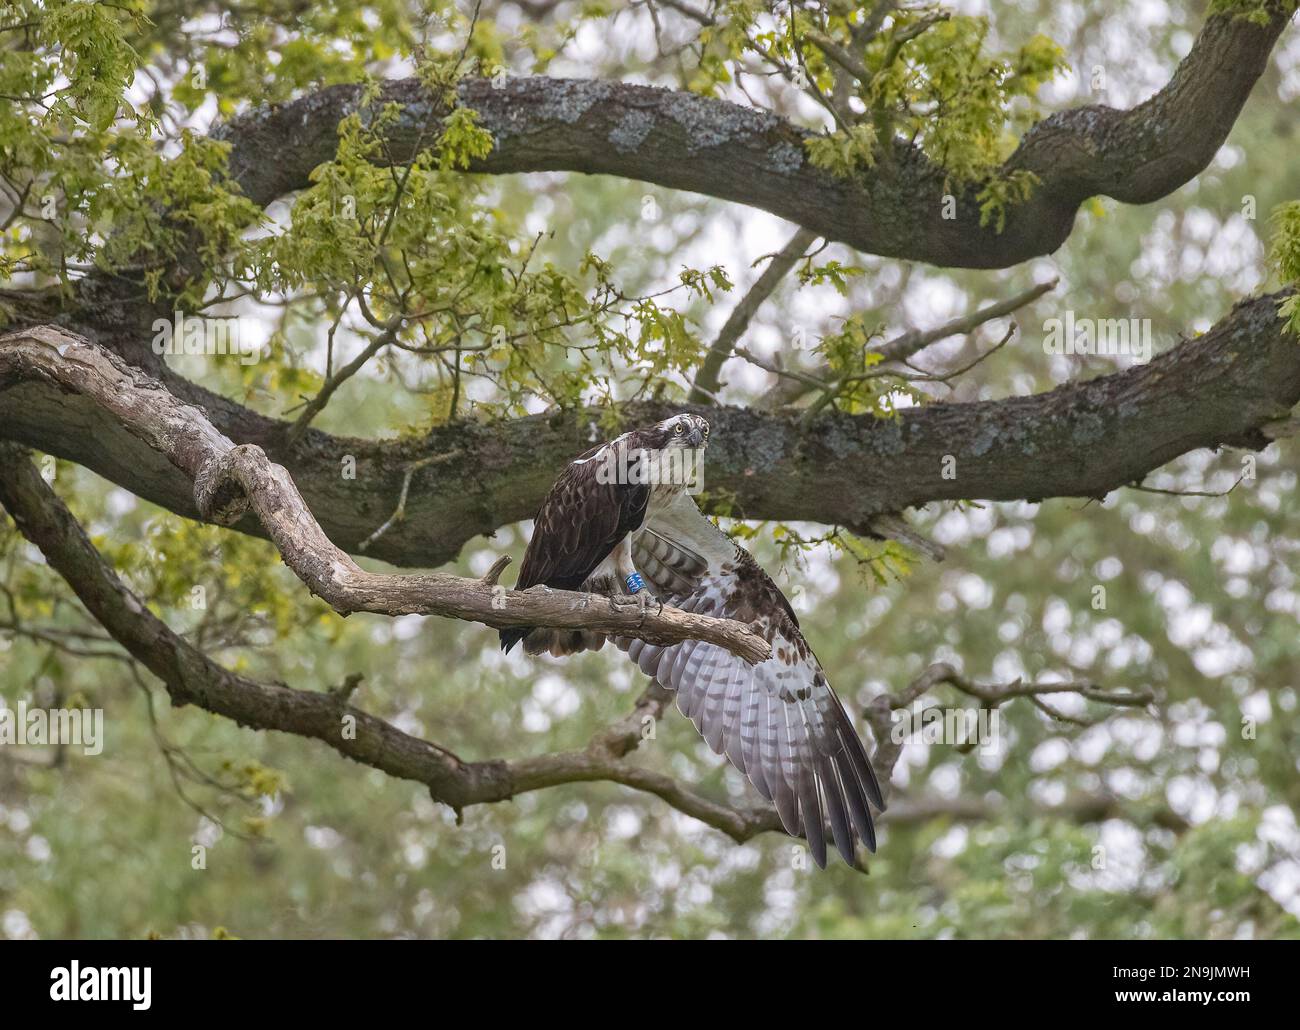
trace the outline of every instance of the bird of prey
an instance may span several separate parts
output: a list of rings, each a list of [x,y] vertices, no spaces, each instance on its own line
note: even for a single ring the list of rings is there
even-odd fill
[[[781,591],[744,548],[737,545],[700,512],[688,489],[709,438],[710,424],[696,414],[680,414],[589,450],[567,466],[542,503],[521,566],[516,590],[538,586],[607,594],[618,603],[661,603],[704,615],[731,618],[753,626],[771,643],[771,657],[754,667],[717,645],[691,640],[663,647],[627,637],[613,640],[648,676],[675,694],[679,709],[691,720],[715,753],[724,754],[776,808],[788,834],[806,837],[815,862],[825,868],[827,824],[837,850],[851,866],[856,865],[854,834],[873,852],[876,842],[869,803],[882,810],[885,803],[861,739],[801,632],[795,612]],[[603,646],[605,635],[586,630],[512,627],[498,631],[506,652],[522,639],[526,653],[562,656]]]

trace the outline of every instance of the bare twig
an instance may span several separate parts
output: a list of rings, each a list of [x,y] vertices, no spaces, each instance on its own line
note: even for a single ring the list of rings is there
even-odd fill
[[[1059,280],[1055,278],[1035,285],[1007,299],[990,304],[929,330],[904,333],[882,344],[878,351],[885,361],[901,361],[909,358],[934,343],[955,335],[970,333],[988,321],[1011,314],[1034,301],[1057,286]]]
[[[1144,492],[1168,496],[1218,498],[1227,496],[1236,490],[1246,478],[1242,473],[1226,491],[1206,491],[1165,489],[1146,486],[1140,483],[1130,484],[1128,488]]]
[[[298,442],[314,418],[325,407],[335,391],[348,379],[354,375],[377,353],[396,339],[401,320],[397,318],[376,337],[349,363],[327,378],[319,392],[307,402],[299,416],[286,430],[286,439],[290,446]]]
[[[1001,685],[979,684],[962,675],[951,664],[940,662],[930,665],[906,687],[896,692],[879,694],[871,703],[866,714],[878,744],[873,762],[876,768],[891,770],[900,756],[905,740],[894,733],[893,713],[906,709],[937,686],[946,684],[978,700],[981,708],[994,709],[1018,698],[1026,698],[1056,720],[1075,721],[1041,702],[1044,696],[1072,693],[1098,703],[1121,707],[1144,707],[1156,702],[1154,691],[1108,691],[1088,681],[1026,683],[1020,679]],[[1079,725],[1093,725],[1080,720]]]
[[[910,330],[892,338],[873,350],[882,356],[882,363],[905,362],[924,348],[955,335],[971,333],[991,320],[1008,315],[1031,303],[1056,287],[1058,280],[1050,279],[1003,300],[986,305],[974,311],[927,330]],[[764,404],[769,407],[778,407],[792,404],[816,387],[811,383],[818,383],[823,390],[832,374],[829,368],[823,365],[804,373],[810,378],[802,381],[787,370],[782,382],[773,386],[764,397]]]
[[[689,399],[689,403],[704,404],[720,389],[720,371],[759,308],[817,238],[815,234],[800,228],[791,237],[782,249],[772,257],[767,267],[733,310],[706,355],[697,374]]]
[[[804,38],[821,50],[824,54],[864,85],[869,85],[873,77],[872,73],[856,58],[827,35],[814,29],[804,31]]]
[[[650,6],[662,6],[673,10],[704,27],[713,26],[716,22],[713,16],[690,5],[681,0],[650,0]]]
[[[405,470],[397,506],[390,517],[371,534],[357,545],[357,550],[364,553],[370,545],[379,539],[394,525],[405,519],[407,499],[413,476],[420,469],[452,460],[459,455],[459,451],[452,451],[441,454],[432,455],[409,464]]]

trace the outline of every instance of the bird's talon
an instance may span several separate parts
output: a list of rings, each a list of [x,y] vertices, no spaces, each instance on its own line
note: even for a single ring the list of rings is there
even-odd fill
[[[633,595],[638,608],[641,623],[643,623],[650,606],[657,600],[649,589],[644,587]]]

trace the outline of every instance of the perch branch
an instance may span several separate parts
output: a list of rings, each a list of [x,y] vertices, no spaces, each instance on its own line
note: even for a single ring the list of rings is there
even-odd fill
[[[0,382],[38,378],[89,399],[107,411],[128,431],[162,454],[193,482],[196,507],[206,520],[231,526],[251,509],[296,576],[340,614],[365,611],[391,615],[422,614],[477,621],[493,627],[540,626],[587,629],[664,644],[694,638],[720,645],[754,664],[771,654],[766,640],[742,624],[667,608],[643,611],[594,595],[546,589],[496,592],[485,582],[445,574],[385,575],[367,572],[331,542],[306,505],[286,469],[270,461],[259,445],[236,445],[216,430],[199,409],[179,401],[156,381],[98,345],[56,327],[41,327],[0,338]]]

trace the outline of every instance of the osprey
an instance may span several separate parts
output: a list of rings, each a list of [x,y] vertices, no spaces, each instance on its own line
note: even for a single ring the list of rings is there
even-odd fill
[[[613,603],[668,604],[686,611],[749,623],[771,643],[771,657],[754,667],[717,645],[691,640],[663,647],[623,636],[613,640],[652,679],[675,694],[679,709],[691,720],[715,753],[724,753],[764,797],[774,802],[785,830],[793,836],[805,836],[819,868],[826,864],[826,825],[844,861],[856,866],[854,832],[872,852],[877,844],[868,802],[884,810],[883,797],[861,740],[801,632],[795,611],[775,584],[748,553],[703,516],[687,489],[695,480],[711,428],[704,418],[682,413],[587,451],[567,466],[541,505],[521,566],[516,590],[538,586],[609,594]],[[588,630],[511,628],[499,630],[503,651],[522,640],[526,653],[561,656],[602,647],[606,636]]]

